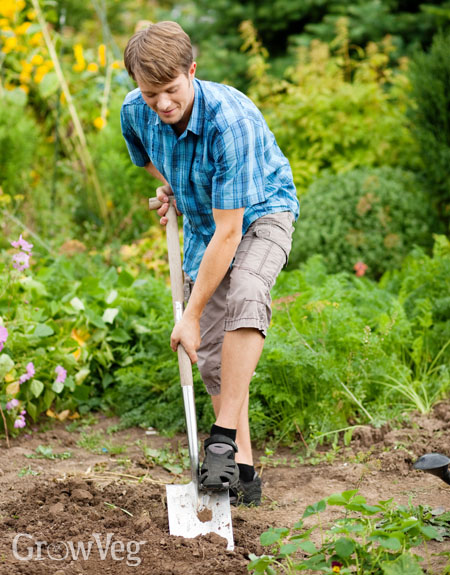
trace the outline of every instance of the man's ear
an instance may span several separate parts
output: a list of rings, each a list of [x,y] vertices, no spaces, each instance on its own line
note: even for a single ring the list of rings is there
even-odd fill
[[[194,78],[197,65],[195,61],[194,62],[193,61],[189,70],[189,78],[192,79]]]

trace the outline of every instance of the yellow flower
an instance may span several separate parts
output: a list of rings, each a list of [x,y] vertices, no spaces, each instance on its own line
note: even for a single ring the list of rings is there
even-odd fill
[[[39,66],[36,71],[34,78],[34,81],[38,84],[40,84],[47,73],[49,68],[45,65],[42,66]]]
[[[78,43],[74,45],[74,54],[76,62],[76,63],[73,67],[74,72],[75,71],[80,72],[84,70],[86,66],[86,63],[84,58],[83,49],[82,45]]]
[[[18,35],[22,35],[26,34],[27,31],[31,25],[31,22],[24,22],[15,29],[15,33]]]
[[[36,12],[33,10],[29,10],[26,14],[28,20],[34,20],[36,17]]]
[[[37,32],[31,36],[30,41],[30,45],[33,46],[38,46],[42,43],[42,39],[43,37],[41,32]]]
[[[26,85],[22,84],[18,87],[22,90],[27,94],[29,93],[29,87]]]
[[[39,66],[43,64],[44,60],[43,56],[40,54],[35,54],[31,59],[31,64],[37,66]]]
[[[98,48],[98,55],[100,66],[104,67],[106,64],[106,47],[104,44],[100,44]]]
[[[101,117],[97,117],[93,122],[94,126],[99,130],[102,130],[106,125],[106,121],[105,119]]]
[[[122,63],[120,61],[116,60],[114,62],[113,60],[112,67],[114,69],[121,69],[122,65]]]
[[[0,28],[4,31],[8,28],[9,22],[9,20],[5,18],[0,18]]]
[[[93,72],[94,73],[98,72],[98,65],[95,63],[93,62],[88,64],[87,69],[89,72]]]
[[[7,38],[6,37],[2,51],[3,53],[7,54],[14,50],[16,48],[18,41],[16,36],[12,36]]]

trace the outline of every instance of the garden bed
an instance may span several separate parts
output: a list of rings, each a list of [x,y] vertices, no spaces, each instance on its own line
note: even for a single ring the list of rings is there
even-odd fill
[[[143,453],[169,453],[179,452],[186,443],[183,435],[170,439],[148,434],[143,429],[135,428],[113,432],[112,426],[118,422],[101,416],[87,429],[66,430],[67,424],[61,422],[34,428],[33,432],[12,440],[10,450],[2,440],[0,454],[1,574],[57,575],[151,573],[155,575],[199,575],[246,574],[250,553],[258,555],[268,551],[259,544],[259,535],[271,526],[291,527],[302,515],[307,506],[334,493],[357,488],[370,504],[393,497],[396,502],[428,505],[450,510],[450,489],[438,478],[411,470],[411,463],[424,452],[448,453],[448,431],[450,427],[450,402],[439,404],[430,416],[411,415],[410,424],[400,429],[362,427],[354,436],[350,446],[317,452],[312,459],[303,459],[296,450],[280,449],[270,457],[258,450],[264,491],[263,506],[254,509],[232,508],[235,552],[226,552],[226,541],[214,535],[191,540],[169,536],[164,484],[186,480],[189,472],[183,471],[183,478],[168,471]],[[448,538],[441,542],[431,541],[427,544],[428,555],[422,567],[430,573],[444,573],[446,558],[434,555],[449,549]],[[84,542],[86,549],[90,540],[93,546],[87,558],[73,559],[70,543]],[[111,544],[121,541],[101,555],[101,548],[107,546],[108,536]],[[45,458],[28,458],[40,452]],[[18,543],[14,554],[13,543],[15,536]],[[327,510],[323,520],[331,518]],[[135,542],[146,541],[137,548]],[[52,447],[46,451],[38,446]]]

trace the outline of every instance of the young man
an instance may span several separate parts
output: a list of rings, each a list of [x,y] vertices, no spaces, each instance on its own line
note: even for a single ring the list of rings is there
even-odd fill
[[[121,112],[122,129],[132,161],[163,182],[156,195],[164,204],[158,211],[164,226],[167,222],[168,197],[174,194],[178,211],[184,216],[184,257],[185,287],[190,296],[182,319],[174,328],[171,337],[171,346],[174,350],[182,343],[193,364],[197,362],[202,378],[211,397],[216,417],[210,436],[205,442],[205,458],[201,468],[200,485],[205,490],[230,490],[244,505],[259,505],[261,500],[261,482],[254,470],[248,418],[248,393],[250,380],[258,363],[271,316],[270,291],[290,252],[293,221],[298,217],[299,208],[290,167],[258,109],[245,95],[228,86],[197,80],[190,39],[176,22],[160,22],[136,33],[129,41],[125,51],[125,66],[139,87],[126,96]]]

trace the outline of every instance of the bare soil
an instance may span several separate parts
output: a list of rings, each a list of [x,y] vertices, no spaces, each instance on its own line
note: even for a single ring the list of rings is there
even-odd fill
[[[145,429],[133,428],[109,434],[105,431],[118,421],[99,416],[87,433],[103,433],[105,448],[100,441],[95,452],[78,446],[80,430],[67,431],[67,422],[41,425],[11,441],[9,450],[4,439],[0,443],[0,575],[98,575],[135,573],[157,575],[246,575],[249,553],[260,554],[265,551],[259,544],[259,535],[270,526],[291,526],[301,517],[306,506],[334,493],[356,488],[372,503],[392,497],[399,503],[425,504],[450,510],[450,487],[436,477],[412,470],[412,463],[423,453],[439,452],[450,456],[450,402],[442,402],[427,416],[412,415],[407,425],[400,429],[362,427],[356,430],[350,446],[318,453],[305,465],[299,457],[299,450],[282,448],[268,459],[261,450],[256,452],[259,470],[263,481],[263,502],[260,508],[232,508],[235,552],[226,552],[226,541],[216,535],[187,539],[169,535],[165,493],[165,484],[188,481],[189,471],[178,477],[145,459],[142,444],[159,450],[168,445],[175,451],[188,443],[183,436],[168,439],[157,435],[147,435]],[[450,550],[450,540],[430,542],[423,567],[428,574],[441,575],[446,569],[446,558],[436,554]],[[52,446],[53,453],[72,452],[69,459],[28,459],[39,445]],[[76,546],[81,542],[87,550],[90,541],[92,550],[85,559],[82,554],[75,560],[69,544]],[[112,455],[111,443],[124,446],[124,453]],[[14,539],[18,545],[14,553]]]

